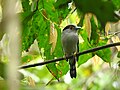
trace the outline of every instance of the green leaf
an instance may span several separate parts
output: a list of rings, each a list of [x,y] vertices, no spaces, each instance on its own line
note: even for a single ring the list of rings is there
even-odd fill
[[[54,63],[50,63],[52,64],[48,64],[47,67],[51,74],[57,79],[59,79],[58,74],[58,69],[56,68],[56,64]]]
[[[57,2],[54,3],[54,6],[57,13],[57,15],[55,16],[56,17],[56,20],[59,20],[57,21],[59,25],[61,23],[61,20],[64,20],[70,11],[71,9],[68,9],[68,3],[71,2],[71,0],[62,0],[62,1],[61,0],[57,0]],[[57,16],[57,17],[56,16]]]
[[[21,63],[26,63],[31,61],[37,58],[39,56],[37,55],[25,55],[27,56],[23,56],[21,61],[23,62]]]
[[[95,53],[104,61],[107,62],[111,62],[111,58],[110,60],[111,56],[111,51],[108,47],[107,49],[100,50]]]
[[[22,5],[24,13],[25,12],[27,12],[25,11],[30,12],[31,11],[31,7],[30,2],[29,0],[21,0]]]
[[[112,54],[110,48],[105,48],[107,49],[98,50],[100,51],[95,52],[103,61],[107,62],[111,62],[111,58],[110,60]],[[104,40],[100,40],[98,44],[98,46],[102,46],[107,44],[108,39]]]
[[[91,58],[92,58],[92,54],[90,53],[82,55],[79,56],[78,66],[80,66],[80,65],[85,63],[86,62]]]
[[[97,45],[99,41],[99,37],[97,27],[93,18],[92,16],[91,21],[91,33],[90,42],[93,47]]]
[[[23,26],[27,24],[32,18],[32,16],[33,16],[35,12],[25,12],[21,13],[21,14],[20,18],[21,16],[21,21],[23,25]]]
[[[117,55],[118,58],[120,58],[120,50]]]
[[[28,49],[31,45],[31,43],[32,45],[35,39],[36,39],[34,31],[35,32],[34,28],[33,30],[32,27],[32,20],[30,20],[25,26],[24,24],[24,28],[22,34],[22,50],[28,50]]]
[[[61,61],[57,64],[57,68],[59,72],[57,73],[59,74],[58,77],[60,77],[64,75],[68,72],[69,69],[70,71],[69,66],[69,62],[68,64],[66,60],[62,61]]]
[[[62,8],[66,8],[68,5],[69,2],[70,4],[71,0],[57,0],[55,4],[55,8],[60,8],[58,9]]]
[[[113,3],[117,9],[120,9],[120,0],[112,0]]]
[[[113,1],[105,0],[74,0],[75,4],[75,5],[79,11],[80,11],[84,13],[90,13],[88,12],[95,14],[100,22],[101,24],[101,25],[105,26],[106,22],[111,21],[111,22],[115,22],[118,21],[115,17],[114,13],[115,9],[115,7],[113,3],[111,2]]]
[[[79,51],[82,52],[82,51],[87,50],[91,48],[91,45],[89,44],[88,35],[86,31],[87,30],[82,30],[81,32],[80,30],[80,35],[81,35],[84,41],[83,43],[80,43],[79,47]],[[79,66],[84,63],[88,61],[88,58],[89,60],[92,56],[92,54],[90,53],[82,55],[79,56],[78,65]]]
[[[0,76],[3,78],[5,78],[5,64],[1,62],[0,63]]]

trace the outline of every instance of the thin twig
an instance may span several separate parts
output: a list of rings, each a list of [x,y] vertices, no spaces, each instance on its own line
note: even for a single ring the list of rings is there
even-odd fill
[[[70,13],[72,14],[78,9],[76,8]]]
[[[23,69],[32,67],[44,65],[50,63],[60,61],[74,57],[73,56],[72,54],[71,56],[58,58],[56,59],[49,60],[42,62],[28,65],[21,66],[18,68]],[[78,56],[89,53],[97,51],[103,49],[115,46],[119,46],[120,44],[120,42],[116,43],[114,43],[102,46],[97,47],[92,49],[86,50],[82,52],[76,53],[76,56]]]

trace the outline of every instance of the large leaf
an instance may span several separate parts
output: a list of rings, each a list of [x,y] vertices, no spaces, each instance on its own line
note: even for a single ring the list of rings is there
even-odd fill
[[[22,5],[24,13],[25,12],[27,12],[25,11],[30,12],[31,11],[31,7],[30,2],[29,0],[21,0]]]
[[[111,51],[108,47],[108,49],[104,49],[96,52],[96,53],[103,61],[107,62],[111,62],[111,58],[110,60],[111,56]]]
[[[105,0],[74,0],[76,6],[78,10],[82,11],[84,13],[89,13],[90,12],[96,15],[98,19],[103,26],[105,26],[106,22],[111,21],[112,22],[117,21],[117,20],[114,15],[115,6],[114,5],[112,2],[113,1]]]
[[[120,58],[120,50],[117,55],[118,58]]]
[[[84,41],[83,43],[80,43],[79,47],[79,51],[82,52],[83,51],[91,48],[91,45],[89,43],[88,35],[85,29],[81,31],[80,30],[80,35],[81,35]],[[78,66],[88,61],[92,56],[92,54],[90,53],[82,55],[79,56]]]
[[[95,25],[95,21],[93,17],[91,19],[91,25],[92,29],[91,33],[90,42],[91,46],[95,47],[95,45],[96,47],[99,41],[99,37],[100,38],[98,33],[98,29],[96,23]]]
[[[120,0],[112,0],[113,3],[117,9],[120,9]]]

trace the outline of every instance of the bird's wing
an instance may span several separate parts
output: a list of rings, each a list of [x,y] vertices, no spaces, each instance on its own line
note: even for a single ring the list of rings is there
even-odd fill
[[[79,41],[78,39],[77,46],[77,54],[79,51]],[[79,56],[76,57],[78,62],[79,59]]]

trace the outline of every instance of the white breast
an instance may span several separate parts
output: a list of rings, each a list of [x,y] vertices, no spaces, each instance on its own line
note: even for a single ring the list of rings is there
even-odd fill
[[[76,50],[77,52],[77,50],[78,36],[76,32],[73,31],[72,33],[70,30],[66,30],[62,32],[62,35],[61,39],[64,52],[69,55],[73,54]]]

